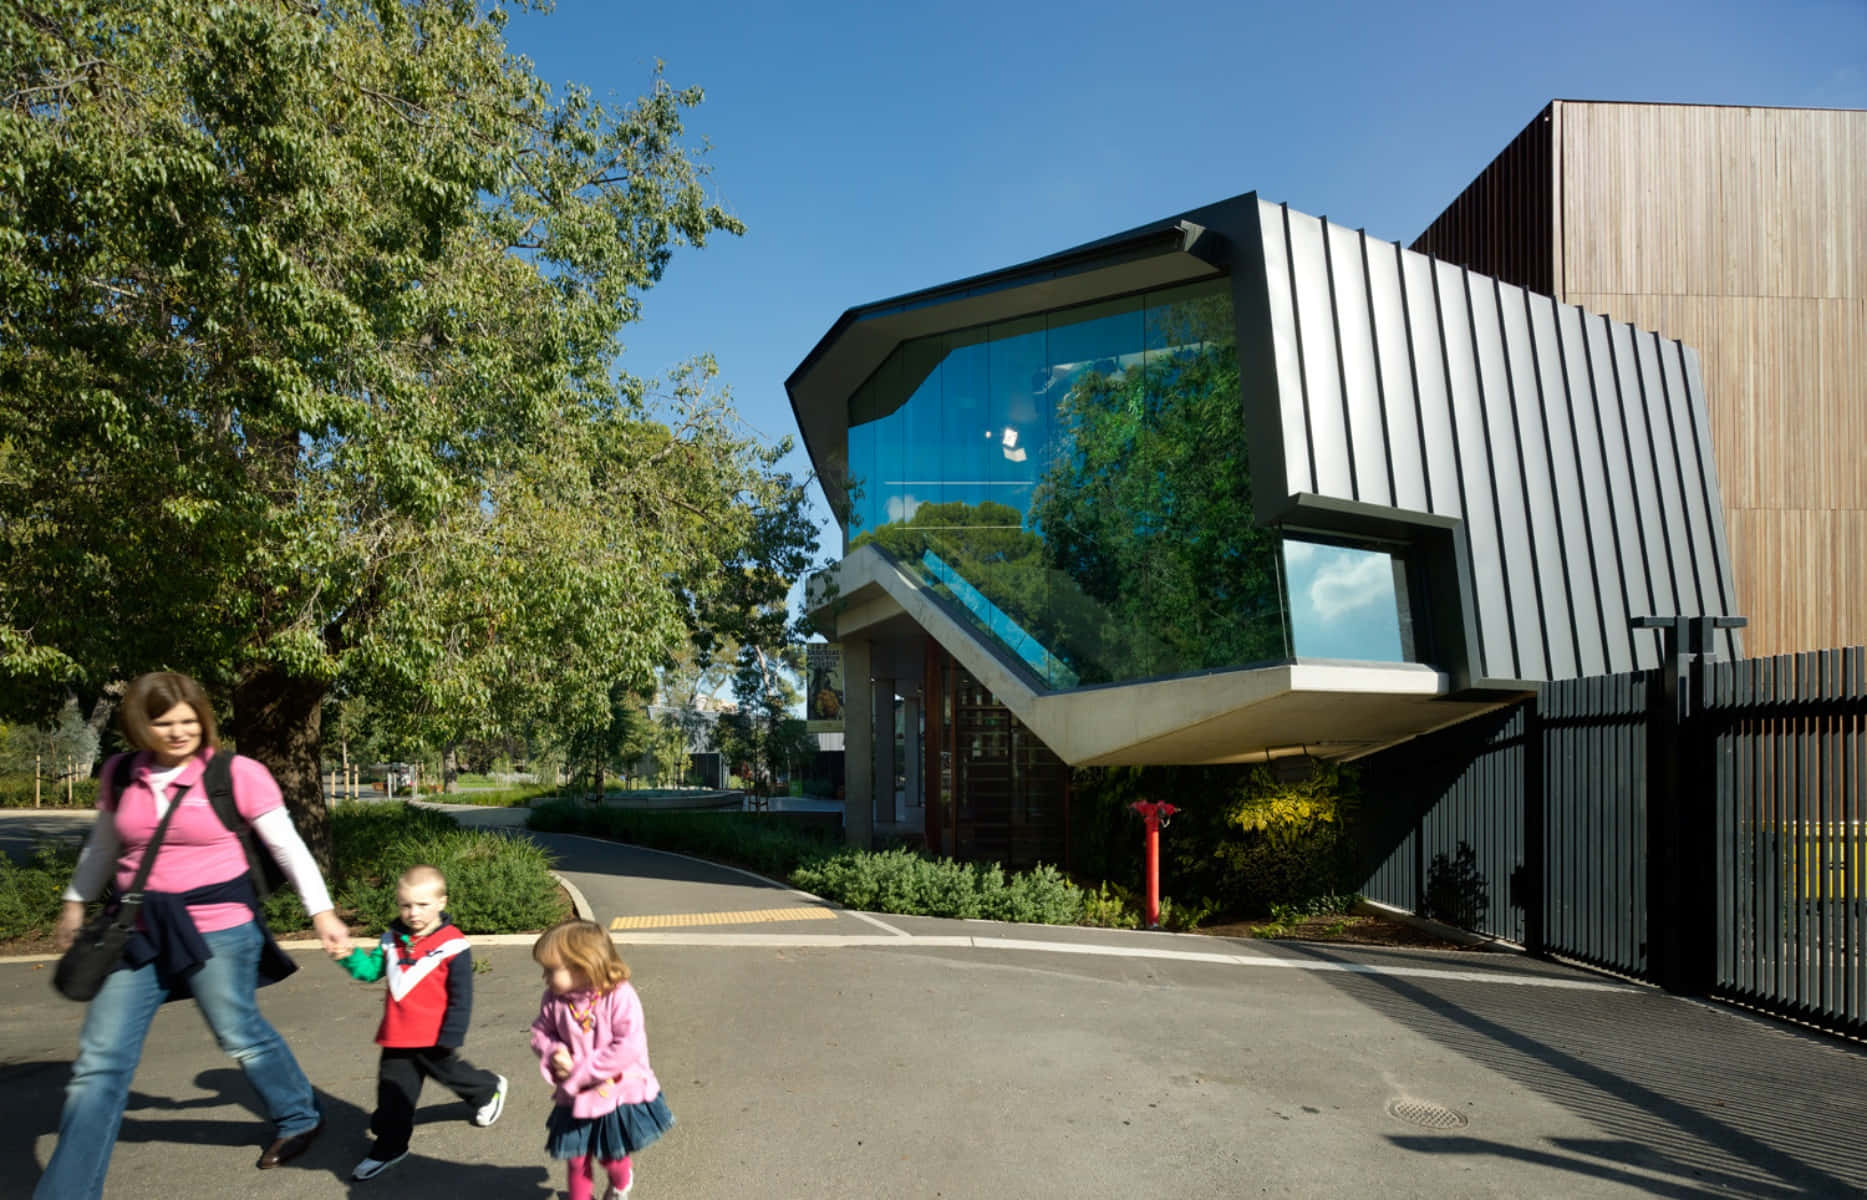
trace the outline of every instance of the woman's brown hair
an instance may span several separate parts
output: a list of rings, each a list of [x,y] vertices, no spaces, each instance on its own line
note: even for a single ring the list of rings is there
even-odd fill
[[[563,966],[571,968],[589,980],[596,991],[606,993],[630,977],[630,969],[620,956],[608,934],[594,922],[570,918],[545,931],[534,944],[534,960],[546,967]]]
[[[120,706],[120,723],[126,739],[138,749],[154,750],[158,743],[151,729],[151,722],[178,705],[186,705],[194,711],[201,726],[202,747],[218,748],[217,728],[214,712],[205,692],[195,680],[187,675],[173,672],[151,672],[139,676],[129,684]]]

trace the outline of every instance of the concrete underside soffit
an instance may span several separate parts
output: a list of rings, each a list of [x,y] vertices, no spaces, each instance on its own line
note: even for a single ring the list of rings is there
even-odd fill
[[[1299,662],[1053,692],[1045,690],[1014,659],[875,547],[861,547],[812,584],[809,604],[818,627],[834,640],[867,640],[877,661],[919,662],[921,638],[932,637],[1062,759],[1072,765],[1148,765],[1246,762],[1296,754],[1335,759],[1353,758],[1512,702],[1516,695],[1449,698],[1450,677],[1422,664],[1358,664]]]

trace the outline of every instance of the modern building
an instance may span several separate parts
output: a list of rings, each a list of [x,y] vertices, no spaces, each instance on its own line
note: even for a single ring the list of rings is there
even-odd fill
[[[1537,115],[1411,247],[1700,349],[1714,455],[1721,468],[1726,528],[1749,654],[1760,656],[1867,643],[1867,472],[1860,460],[1867,443],[1867,111],[1556,101]]]
[[[845,557],[812,587],[813,620],[844,647],[848,836],[862,844],[890,825],[919,828],[936,850],[1015,863],[1068,858],[1068,769],[1083,765],[1250,762],[1289,756],[1352,758],[1511,702],[1540,682],[1657,665],[1658,638],[1632,626],[1638,616],[1739,614],[1699,354],[1687,346],[1535,291],[1246,194],[999,271],[848,310],[786,381],[803,438],[844,530]]]
[[[1743,614],[1750,627],[1722,635],[1724,654],[1770,654],[1867,641],[1867,393],[1867,112],[1553,101],[1407,250],[1245,195],[1027,263],[845,312],[787,382],[802,432],[844,529],[846,558],[814,594],[817,623],[846,646],[848,732],[850,836],[912,824],[938,849],[1015,860],[1063,856],[1070,766],[1356,757],[1506,702],[1538,683],[1654,665],[1658,640],[1630,626],[1636,616]]]

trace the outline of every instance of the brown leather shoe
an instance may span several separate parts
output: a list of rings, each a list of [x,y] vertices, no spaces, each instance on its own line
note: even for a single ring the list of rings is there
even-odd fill
[[[265,1150],[256,1163],[258,1169],[269,1169],[280,1165],[303,1154],[322,1130],[324,1123],[321,1118],[317,1125],[301,1133],[277,1139]]]

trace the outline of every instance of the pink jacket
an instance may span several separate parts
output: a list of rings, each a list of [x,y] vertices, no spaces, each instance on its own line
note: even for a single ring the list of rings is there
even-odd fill
[[[540,1059],[541,1076],[554,1087],[553,1103],[570,1106],[575,1118],[598,1117],[622,1105],[653,1100],[661,1090],[649,1063],[642,1006],[633,985],[623,981],[606,995],[584,990],[560,996],[547,989],[532,1027],[531,1046]],[[567,1048],[574,1064],[572,1074],[560,1083],[552,1077],[548,1061],[558,1047]]]

